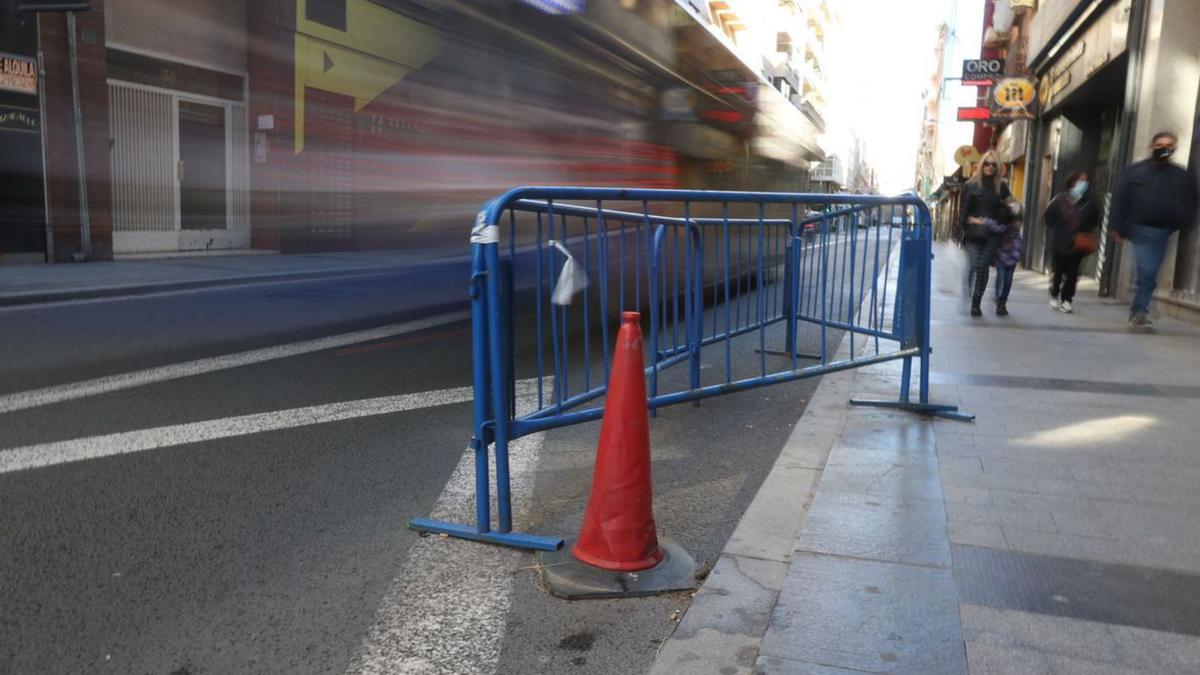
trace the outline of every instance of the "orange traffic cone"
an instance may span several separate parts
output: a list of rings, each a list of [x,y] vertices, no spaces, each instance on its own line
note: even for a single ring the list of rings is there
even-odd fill
[[[593,566],[612,571],[637,571],[652,568],[662,560],[664,555],[657,538],[652,506],[651,464],[645,378],[639,312],[624,312],[613,361],[595,465],[592,488],[581,531],[571,553],[579,560]]]

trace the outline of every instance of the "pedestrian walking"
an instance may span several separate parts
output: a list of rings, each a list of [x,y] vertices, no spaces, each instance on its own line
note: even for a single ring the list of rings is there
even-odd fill
[[[982,315],[981,302],[988,283],[989,269],[993,264],[1002,236],[994,232],[991,222],[1006,225],[1012,222],[1012,212],[1008,205],[1011,198],[1011,193],[1006,183],[998,177],[998,162],[995,153],[989,150],[983,156],[975,172],[966,183],[960,215],[957,221],[955,236],[968,253],[970,269],[967,284],[971,297],[971,315],[976,318]]]
[[[1110,227],[1113,239],[1119,242],[1129,240],[1133,245],[1135,269],[1135,288],[1128,321],[1136,328],[1147,328],[1153,325],[1148,315],[1159,272],[1165,256],[1168,242],[1173,233],[1188,230],[1195,225],[1197,210],[1197,186],[1195,177],[1188,170],[1171,162],[1178,140],[1173,132],[1162,131],[1153,136],[1150,158],[1133,164],[1122,173],[1114,195]]]
[[[1051,308],[1066,313],[1072,313],[1080,265],[1086,256],[1098,249],[1095,231],[1099,222],[1099,213],[1090,194],[1088,175],[1082,171],[1075,171],[1067,176],[1064,190],[1052,198],[1044,214],[1045,225],[1052,238],[1052,274],[1049,288]]]
[[[1009,205],[1013,214],[1012,221],[1008,226],[993,220],[992,231],[1000,236],[995,262],[996,274],[995,295],[997,316],[1008,316],[1007,302],[1012,286],[1016,268],[1021,258],[1023,250],[1021,206],[1018,202],[1012,201]]]

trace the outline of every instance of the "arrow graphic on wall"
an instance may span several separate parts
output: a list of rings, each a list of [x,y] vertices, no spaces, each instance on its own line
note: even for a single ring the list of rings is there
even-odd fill
[[[437,55],[443,45],[440,36],[430,27],[367,0],[346,0],[345,31],[307,19],[307,0],[296,0],[295,71],[294,95],[295,117],[295,153],[304,149],[304,88],[312,88],[353,97],[356,112]]]

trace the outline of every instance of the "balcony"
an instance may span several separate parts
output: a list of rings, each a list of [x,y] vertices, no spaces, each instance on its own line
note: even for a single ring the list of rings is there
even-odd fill
[[[848,177],[847,169],[840,159],[833,157],[818,164],[810,173],[810,180],[817,182],[831,183],[841,187],[847,185]]]
[[[820,133],[826,132],[826,125],[823,116],[818,110],[811,98],[801,98],[798,106],[800,110],[809,120]]]
[[[745,25],[732,8],[727,0],[710,0],[708,3],[709,13],[714,23],[728,38],[736,43],[738,32],[745,30]]]

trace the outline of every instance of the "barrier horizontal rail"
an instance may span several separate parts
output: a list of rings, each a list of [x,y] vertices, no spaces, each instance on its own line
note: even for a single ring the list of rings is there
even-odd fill
[[[555,187],[518,187],[489,202],[478,216],[471,235],[474,420],[471,442],[476,472],[476,524],[468,525],[417,518],[409,522],[414,529],[524,548],[554,550],[562,546],[561,538],[513,532],[508,444],[520,437],[602,418],[603,406],[592,405],[605,395],[610,370],[609,356],[623,311],[639,311],[649,324],[646,371],[651,415],[659,408],[894,360],[903,361],[897,400],[851,402],[969,420],[953,407],[929,402],[929,343],[932,231],[928,208],[916,195],[898,196]],[[582,269],[589,283],[566,305],[551,302],[572,289],[554,288],[565,267]],[[831,353],[837,331],[848,334],[847,355],[837,358]],[[491,465],[494,461],[496,517],[491,516]],[[918,362],[916,401],[911,392],[914,358]],[[517,397],[517,380],[529,381],[528,395]],[[812,354],[799,351],[801,339],[816,343]]]

